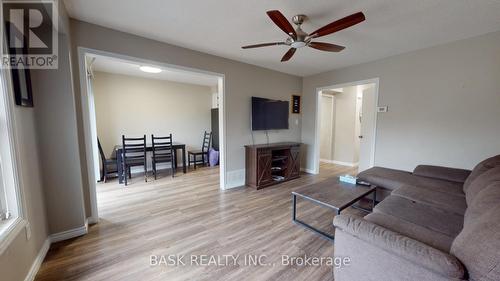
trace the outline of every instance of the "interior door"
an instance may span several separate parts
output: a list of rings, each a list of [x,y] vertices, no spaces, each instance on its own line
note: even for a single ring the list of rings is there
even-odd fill
[[[362,110],[360,133],[360,143],[359,168],[358,166],[359,172],[363,171],[373,166],[373,162],[374,138],[374,131],[376,119],[375,88],[374,83],[371,86],[363,90],[362,103]]]

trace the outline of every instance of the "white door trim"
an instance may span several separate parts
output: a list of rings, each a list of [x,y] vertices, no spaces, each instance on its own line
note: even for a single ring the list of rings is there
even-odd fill
[[[363,80],[351,82],[338,84],[316,88],[316,96],[315,94],[316,102],[315,131],[314,149],[313,147],[314,154],[313,157],[314,168],[313,170],[314,174],[319,174],[320,158],[320,129],[321,107],[321,98],[320,100],[321,92],[324,90],[354,86],[368,84],[375,84],[375,106],[378,106],[379,86],[379,78],[375,78],[371,79]],[[375,115],[373,127],[373,138],[371,146],[372,155],[370,157],[370,165],[373,166],[375,162],[375,152],[377,135],[377,123],[378,115],[375,109]]]
[[[185,71],[189,71],[202,74],[211,75],[218,78],[219,108],[219,141],[220,153],[219,157],[220,171],[220,189],[226,189],[226,162],[227,158],[226,131],[226,117],[225,106],[226,102],[225,93],[225,75],[218,73],[187,67],[139,58],[121,54],[83,47],[78,47],[78,56],[80,83],[82,110],[84,133],[85,151],[88,173],[90,201],[91,205],[91,215],[88,219],[89,224],[93,224],[98,222],[98,214],[96,188],[97,180],[94,173],[96,160],[94,158],[99,156],[92,153],[95,151],[93,146],[97,146],[96,139],[97,136],[93,136],[91,128],[97,124],[91,122],[89,103],[89,98],[87,86],[87,77],[85,59],[86,55],[97,55],[110,57],[124,60],[137,62],[141,64],[151,64]]]

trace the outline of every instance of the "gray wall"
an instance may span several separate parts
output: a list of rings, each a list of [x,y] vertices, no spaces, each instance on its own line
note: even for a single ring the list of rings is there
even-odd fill
[[[252,137],[250,129],[250,96],[259,96],[277,99],[290,100],[291,94],[300,94],[302,90],[302,78],[223,58],[198,52],[106,28],[88,23],[75,20],[71,20],[71,27],[73,59],[73,77],[75,81],[75,94],[77,105],[79,139],[84,140],[81,106],[77,47],[83,47],[116,53],[149,60],[220,73],[225,75],[226,113],[227,157],[228,185],[240,182],[244,177],[244,145],[252,143]],[[300,122],[300,116],[293,114],[290,118],[290,130],[274,131],[269,133],[270,141],[300,141],[301,137]],[[84,191],[88,199],[88,190],[86,162],[84,143],[80,141],[80,151],[82,171],[84,175]],[[265,135],[260,132],[255,134],[255,143],[262,143],[266,141]],[[87,210],[90,210],[89,200],[86,200]]]
[[[377,135],[375,165],[404,169],[413,169],[417,164],[424,163],[470,168],[486,157],[500,153],[500,121],[500,31],[474,38],[468,39],[333,71],[303,78],[303,87],[302,142],[306,144],[307,149],[303,161],[305,168],[313,169],[313,151],[316,110],[315,88],[380,77],[379,105],[389,105],[389,113],[378,113]]]
[[[1,280],[12,281],[24,280],[49,234],[60,232],[82,226],[85,219],[83,214],[82,179],[79,165],[78,142],[76,131],[76,113],[74,105],[70,67],[69,40],[68,36],[69,22],[63,2],[59,1],[59,70],[32,70],[31,75],[35,108],[27,108],[15,107],[14,113],[19,161],[20,182],[25,202],[26,217],[31,227],[31,238],[27,240],[25,230],[21,231],[6,250],[0,257]]]

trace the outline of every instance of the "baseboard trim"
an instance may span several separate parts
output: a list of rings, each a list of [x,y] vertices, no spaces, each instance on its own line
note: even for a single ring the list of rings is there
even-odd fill
[[[359,162],[354,162],[356,163],[350,162],[346,162],[334,160],[324,159],[320,159],[320,162],[332,164],[340,165],[344,166],[355,167],[359,165]]]
[[[92,217],[88,217],[87,220],[88,224],[97,224],[99,220],[98,219],[97,217],[91,216]]]
[[[65,231],[53,234],[51,234],[49,238],[51,243],[54,243],[73,238],[84,235],[88,233],[88,221],[86,221],[84,226],[83,226]]]
[[[50,247],[51,242],[49,236],[44,242],[35,259],[24,281],[32,281],[34,280],[47,253]]]
[[[301,171],[309,174],[315,174],[314,170],[305,168],[301,168]]]

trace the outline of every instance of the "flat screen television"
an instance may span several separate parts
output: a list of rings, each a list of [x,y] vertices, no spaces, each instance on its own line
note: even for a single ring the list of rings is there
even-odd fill
[[[288,121],[289,117],[289,102],[256,97],[252,97],[252,130],[267,130],[284,129],[288,129],[289,127]]]

